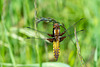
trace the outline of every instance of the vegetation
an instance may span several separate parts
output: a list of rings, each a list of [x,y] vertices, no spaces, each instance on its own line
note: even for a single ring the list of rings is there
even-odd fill
[[[79,67],[83,66],[82,61],[83,58],[84,64],[88,67],[99,67],[100,65],[100,44],[99,46],[100,40],[100,30],[99,32],[100,26],[100,1],[98,0],[48,0],[37,0],[36,4],[37,6],[37,8],[35,9],[34,4],[34,0],[0,0],[0,67],[37,67],[41,66],[46,67],[62,67],[60,66],[67,67]],[[53,25],[52,23],[42,22],[38,23],[37,28],[35,25],[35,10],[38,10],[37,11],[37,18],[43,17],[48,18],[48,17],[53,18],[57,21],[58,21],[62,24],[63,23],[68,31],[65,35],[70,35],[60,43],[60,55],[57,62],[56,59],[55,61],[53,54],[53,47],[52,43],[49,43],[49,42],[43,39],[47,38],[51,38],[47,36],[46,33],[36,32],[36,31],[31,29],[27,29],[26,27],[30,27],[37,30],[45,32],[52,33]],[[76,28],[76,31],[83,30],[85,30],[77,33],[78,42],[80,46],[80,53],[77,53],[77,47],[75,46],[76,42],[76,39],[74,33],[74,27]],[[72,28],[71,26],[76,22],[80,20],[81,18],[85,18],[79,22],[74,26]],[[34,37],[31,39],[25,39],[28,37]],[[61,28],[61,32],[63,32],[65,30]],[[82,58],[80,58],[80,54]],[[69,28],[70,26],[70,29],[67,28]]]

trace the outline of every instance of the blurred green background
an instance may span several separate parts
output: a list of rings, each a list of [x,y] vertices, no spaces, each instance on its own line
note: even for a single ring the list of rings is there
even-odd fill
[[[60,43],[60,55],[58,59],[58,61],[55,61],[53,54],[53,47],[52,43],[50,43],[44,40],[40,39],[24,39],[27,37],[33,37],[36,35],[34,30],[28,29],[25,27],[30,27],[34,28],[35,21],[34,20],[34,14],[35,10],[34,5],[34,0],[0,0],[0,67],[37,67],[41,66],[46,67],[69,67],[66,65],[69,65],[71,67],[81,67],[81,62],[77,54],[77,51],[72,41],[72,39],[76,43],[74,34],[69,37],[68,37]],[[37,0],[37,17],[44,17],[49,18],[47,17],[53,18],[58,21],[62,23],[64,23],[65,27],[68,28],[76,22],[82,18],[86,18],[82,20],[76,25],[77,31],[84,29],[84,31],[82,32],[77,33],[77,35],[79,42],[80,46],[81,54],[87,67],[100,67],[100,0]],[[38,30],[45,32],[52,33],[52,24],[44,22],[42,22],[38,24],[37,29]],[[37,37],[44,38],[48,37],[46,35],[46,34],[37,32]],[[68,32],[70,33],[68,34],[74,33],[74,28],[70,28]],[[61,33],[62,32],[65,30],[61,29]]]

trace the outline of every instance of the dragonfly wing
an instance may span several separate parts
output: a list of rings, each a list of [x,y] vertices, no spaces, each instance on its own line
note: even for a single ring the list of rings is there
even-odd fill
[[[60,37],[60,42],[64,40],[66,37],[67,36],[62,36],[64,37]]]
[[[36,39],[43,40],[49,43],[51,42],[49,38],[49,40],[46,38],[38,38],[32,37],[28,37],[24,39]]]
[[[81,18],[80,20],[76,22],[68,28],[66,29],[63,23],[61,26],[61,27],[65,29],[66,33],[66,38],[68,36],[74,44],[75,44],[73,40],[72,40],[70,35],[75,35],[73,34],[69,34],[68,30],[69,31],[70,30],[71,32],[73,28],[74,31],[75,26],[82,20],[85,18]],[[79,31],[84,31],[82,30],[78,31],[81,32]],[[77,33],[78,33],[78,32],[77,32]]]
[[[49,36],[54,37],[54,35],[52,34],[48,34]]]
[[[26,27],[27,29],[31,29],[31,30],[35,31],[46,34],[50,34],[49,33],[37,30],[35,30],[35,29],[30,27]]]
[[[49,43],[51,43],[46,39],[48,38],[47,35],[41,33],[37,31],[37,34],[36,32],[36,31],[25,28],[21,28],[23,29],[20,29],[20,33],[25,35],[25,39],[36,39],[43,40]],[[37,35],[37,38],[35,38],[36,36]]]
[[[75,27],[80,21],[84,19],[85,18],[82,18],[76,22],[68,28],[66,29],[63,23],[61,26],[61,27],[67,30],[71,30],[70,29]]]
[[[47,40],[51,42],[53,42],[54,38],[48,38]]]
[[[62,35],[66,32],[67,35],[69,35],[68,31],[71,31],[75,29],[73,28],[77,27],[75,26],[80,27],[76,25],[78,25],[79,22],[85,18],[81,18],[80,20],[76,22],[68,28],[65,28],[65,25],[62,23],[61,27],[65,29],[65,31],[59,35]],[[81,22],[79,25],[82,24]]]

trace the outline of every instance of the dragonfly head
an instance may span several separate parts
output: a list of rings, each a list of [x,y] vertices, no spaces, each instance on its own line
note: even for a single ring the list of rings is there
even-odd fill
[[[57,23],[56,22],[53,26],[53,28],[59,28],[61,26]]]

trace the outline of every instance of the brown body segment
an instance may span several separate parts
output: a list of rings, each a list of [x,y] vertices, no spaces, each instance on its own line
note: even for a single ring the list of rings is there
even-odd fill
[[[61,36],[65,33],[66,32],[64,32],[60,34],[60,25],[57,23],[55,23],[53,27],[53,34],[47,34],[52,37],[54,38],[50,38],[46,40],[50,40],[48,41],[53,42],[53,50],[54,56],[57,62],[59,55],[60,51],[60,47],[59,42],[63,41],[64,38],[66,38],[66,36],[60,37]]]

